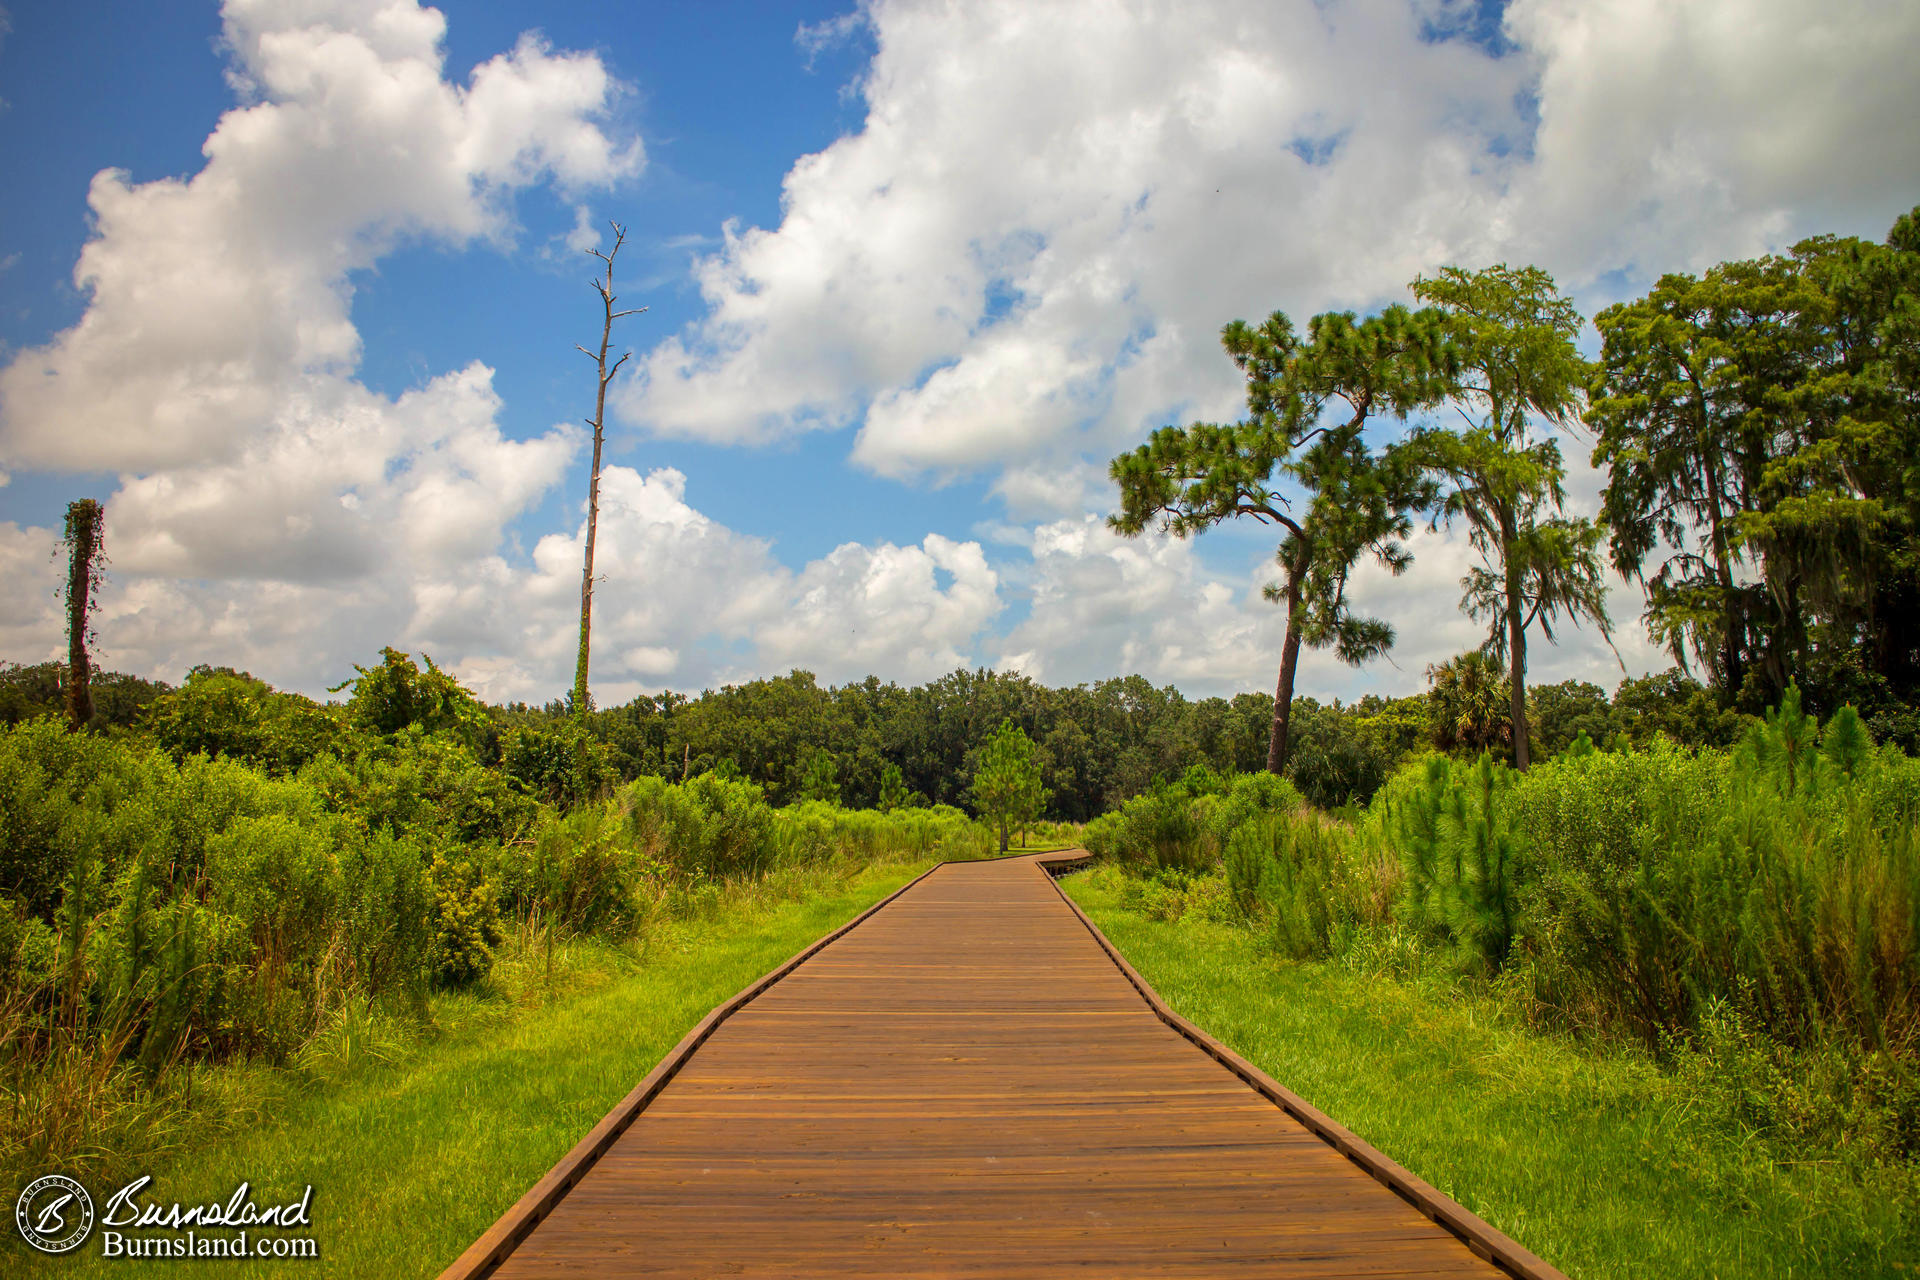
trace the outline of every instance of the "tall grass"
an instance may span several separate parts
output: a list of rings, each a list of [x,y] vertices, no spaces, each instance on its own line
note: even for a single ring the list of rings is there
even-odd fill
[[[1221,903],[1276,956],[1295,961],[1333,958],[1400,975],[1439,970],[1499,993],[1535,1025],[1598,1040],[1634,1042],[1669,1064],[1686,1063],[1755,1098],[1755,1117],[1897,1161],[1920,1157],[1920,764],[1893,748],[1874,749],[1850,708],[1823,727],[1804,714],[1794,691],[1734,749],[1691,752],[1660,738],[1642,750],[1597,751],[1588,740],[1521,775],[1485,757],[1471,763],[1432,755],[1403,767],[1359,814],[1337,819],[1297,804],[1239,811],[1223,823],[1221,799],[1164,790],[1096,823],[1104,851],[1156,885],[1140,892],[1148,915],[1171,920],[1191,904]],[[1829,1107],[1809,1103],[1822,1089],[1849,1101]]]
[[[1886,1159],[1899,1143],[1884,1134],[1902,1112],[1888,1100],[1893,1077],[1858,1074],[1838,1052],[1796,1051],[1792,1056],[1729,1013],[1709,1014],[1697,1044],[1671,1046],[1664,1064],[1629,1038],[1600,1046],[1527,1025],[1525,1004],[1502,980],[1457,979],[1452,953],[1420,944],[1400,925],[1362,930],[1338,959],[1278,964],[1262,952],[1266,936],[1210,918],[1202,880],[1187,889],[1194,907],[1169,924],[1134,901],[1157,883],[1108,868],[1066,878],[1062,885],[1172,1006],[1442,1191],[1580,1280],[1640,1277],[1838,1277],[1898,1280],[1920,1266],[1920,1164]]]
[[[456,743],[420,733],[345,762],[324,754],[280,778],[228,759],[175,758],[140,739],[71,734],[43,719],[0,732],[0,1089],[0,1161],[80,1171],[147,1141],[140,1136],[190,1095],[195,1064],[247,1062],[299,1073],[377,1056],[394,1026],[429,1029],[434,994],[486,988],[501,954],[537,955],[546,992],[565,981],[565,948],[571,938],[644,949],[648,932],[667,916],[711,910],[743,886],[838,883],[863,865],[933,856],[978,856],[988,848],[986,828],[951,808],[852,813],[820,802],[774,811],[756,785],[707,773],[678,786],[652,777],[565,813],[519,794]]]

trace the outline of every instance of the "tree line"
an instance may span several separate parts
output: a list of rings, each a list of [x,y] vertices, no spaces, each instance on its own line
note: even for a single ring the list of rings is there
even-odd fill
[[[1197,767],[1226,778],[1264,770],[1274,703],[1265,692],[1195,699],[1136,675],[1055,689],[1015,673],[963,669],[911,688],[876,679],[825,686],[805,670],[711,690],[691,698],[668,691],[576,717],[571,702],[482,704],[436,666],[389,649],[378,664],[358,670],[348,704],[323,704],[228,668],[197,667],[180,686],[107,672],[94,675],[94,730],[153,738],[178,759],[206,753],[288,776],[325,753],[348,759],[414,730],[450,744],[516,792],[563,808],[622,783],[649,776],[677,783],[711,772],[757,784],[775,806],[811,799],[884,810],[943,804],[973,810],[982,755],[1004,723],[1026,735],[1045,795],[1038,816],[1083,823]],[[1365,803],[1406,756],[1431,746],[1468,755],[1511,745],[1506,686],[1472,676],[1479,654],[1441,665],[1426,695],[1327,703],[1301,696],[1293,707],[1296,746],[1284,771],[1303,796],[1323,807]],[[1530,687],[1528,723],[1535,755],[1556,755],[1584,732],[1599,745],[1646,742],[1659,733],[1688,745],[1727,745],[1750,719],[1721,706],[1710,690],[1676,670],[1621,682],[1613,694],[1582,680]],[[61,711],[63,666],[0,666],[0,723],[11,725]]]
[[[1779,254],[1663,277],[1645,297],[1608,307],[1593,319],[1603,344],[1597,362],[1576,350],[1582,317],[1539,267],[1443,268],[1410,284],[1419,311],[1397,303],[1370,317],[1335,311],[1312,317],[1303,335],[1282,311],[1255,327],[1237,319],[1222,330],[1223,347],[1247,379],[1245,419],[1164,427],[1109,466],[1121,502],[1109,524],[1127,536],[1155,528],[1184,538],[1240,517],[1276,528],[1279,578],[1266,593],[1287,612],[1265,767],[1286,770],[1299,647],[1327,648],[1355,667],[1387,652],[1395,638],[1389,623],[1355,614],[1347,594],[1353,568],[1370,556],[1396,576],[1412,564],[1405,542],[1416,524],[1463,525],[1478,561],[1462,581],[1461,609],[1489,627],[1479,673],[1506,696],[1507,748],[1523,770],[1532,752],[1526,677],[1530,636],[1553,642],[1557,626],[1592,624],[1612,644],[1604,581],[1607,567],[1647,588],[1646,627],[1685,669],[1698,669],[1722,706],[1756,713],[1796,685],[1819,712],[1855,703],[1877,736],[1915,746],[1920,675],[1920,544],[1916,544],[1920,446],[1920,208],[1897,219],[1885,242],[1817,235]],[[1562,437],[1590,431],[1593,465],[1607,474],[1598,520],[1567,514]]]

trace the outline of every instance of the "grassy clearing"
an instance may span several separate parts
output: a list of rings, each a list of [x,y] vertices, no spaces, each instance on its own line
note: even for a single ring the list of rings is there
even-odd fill
[[[1845,1159],[1785,1161],[1746,1125],[1726,1098],[1630,1047],[1593,1048],[1526,1029],[1491,993],[1458,986],[1452,979],[1392,976],[1391,968],[1355,953],[1344,963],[1276,963],[1247,931],[1188,914],[1171,923],[1144,915],[1121,872],[1104,868],[1061,883],[1168,1003],[1398,1161],[1578,1280],[1620,1277],[1910,1277],[1920,1271],[1920,1180],[1911,1166],[1863,1166]]]
[[[563,942],[554,952],[554,995],[547,994],[547,955],[532,930],[510,939],[486,991],[437,998],[434,1039],[419,1044],[371,1007],[351,1006],[307,1048],[300,1075],[236,1066],[201,1071],[198,1118],[176,1119],[172,1154],[138,1170],[156,1175],[147,1199],[188,1202],[225,1199],[244,1178],[264,1205],[313,1185],[313,1234],[321,1261],[169,1260],[167,1275],[382,1277],[436,1274],[535,1182],[709,1010],[763,973],[924,871],[931,860],[868,867],[847,878],[827,870],[782,872],[752,886],[726,886],[649,933],[644,946],[617,947],[591,938]],[[11,1230],[0,1270],[26,1275],[123,1274],[127,1263],[101,1259],[98,1231],[77,1256],[56,1260],[34,1256]],[[90,1177],[97,1206],[109,1183]]]

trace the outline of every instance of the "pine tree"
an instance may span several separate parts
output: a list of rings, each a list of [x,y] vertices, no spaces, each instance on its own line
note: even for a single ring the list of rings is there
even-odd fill
[[[981,815],[997,827],[1000,852],[1008,852],[1010,825],[1023,823],[1039,817],[1051,792],[1042,785],[1041,771],[1032,742],[1022,729],[1005,719],[982,749],[972,785],[973,797]]]
[[[1527,632],[1536,624],[1550,642],[1556,618],[1591,619],[1612,645],[1598,550],[1605,531],[1593,521],[1559,516],[1565,499],[1561,453],[1550,431],[1574,423],[1589,369],[1572,342],[1581,318],[1545,271],[1499,265],[1474,273],[1450,266],[1413,282],[1414,295],[1445,310],[1457,368],[1452,397],[1469,424],[1463,431],[1430,426],[1414,433],[1413,444],[1433,473],[1449,484],[1435,521],[1466,520],[1470,545],[1482,558],[1463,581],[1463,607],[1470,617],[1490,622],[1488,651],[1507,650],[1514,764],[1524,770],[1530,761],[1526,706]],[[1535,433],[1534,419],[1545,422],[1549,435]]]
[[[902,771],[897,764],[889,763],[883,768],[877,807],[883,812],[891,812],[896,809],[907,807],[911,798]]]
[[[1276,556],[1283,575],[1265,594],[1288,611],[1265,767],[1280,774],[1287,763],[1294,678],[1301,644],[1332,648],[1342,660],[1357,666],[1390,648],[1394,633],[1384,621],[1353,617],[1345,599],[1349,573],[1366,553],[1397,575],[1411,562],[1400,540],[1411,532],[1411,512],[1433,500],[1432,488],[1398,449],[1377,456],[1363,439],[1369,419],[1381,413],[1399,417],[1438,400],[1452,384],[1441,312],[1394,306],[1364,320],[1347,311],[1314,316],[1303,342],[1285,313],[1275,312],[1257,329],[1237,320],[1223,328],[1222,345],[1247,377],[1248,420],[1235,424],[1160,428],[1147,442],[1109,464],[1122,504],[1108,524],[1129,537],[1154,526],[1183,538],[1242,515],[1284,531]],[[1297,485],[1304,493],[1303,510],[1280,485]]]

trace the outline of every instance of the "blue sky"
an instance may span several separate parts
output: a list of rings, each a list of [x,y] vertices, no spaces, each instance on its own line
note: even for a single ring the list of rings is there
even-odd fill
[[[546,9],[482,2],[449,10],[446,71],[455,80],[514,43],[532,24],[558,48],[600,50],[631,89],[617,116],[648,141],[647,171],[594,206],[629,229],[616,280],[623,299],[650,311],[620,324],[615,340],[642,347],[689,322],[700,308],[686,265],[693,254],[716,245],[725,220],[777,225],[781,176],[795,159],[860,126],[859,103],[843,91],[872,49],[858,34],[810,56],[796,45],[795,31],[839,16],[835,5],[757,5],[732,11],[688,5],[574,4]],[[136,181],[193,174],[204,163],[199,146],[234,98],[224,82],[217,6],[169,1],[152,5],[17,5],[0,52],[0,94],[8,103],[0,145],[0,170],[37,177],[0,192],[0,260],[20,256],[4,277],[7,300],[0,336],[10,349],[33,345],[77,321],[86,303],[70,279],[87,231],[86,187],[100,167],[125,167]],[[583,254],[539,252],[543,242],[572,228],[576,214],[549,189],[534,189],[514,202],[521,230],[513,246],[456,251],[430,244],[407,245],[354,277],[355,317],[366,347],[358,378],[375,391],[397,396],[432,374],[477,357],[495,366],[504,429],[519,437],[591,411],[591,371],[571,346],[596,336],[596,298],[585,283],[595,263]],[[881,482],[841,465],[844,448],[816,438],[769,450],[716,449],[683,440],[640,445],[628,430],[618,457],[687,471],[694,497],[728,508],[737,528],[777,539],[782,556],[803,564],[847,540],[922,537],[932,503],[941,528],[963,532],[977,519],[985,485],[926,486]],[[76,489],[70,473],[20,475],[0,497],[6,519],[57,524]],[[585,468],[575,468],[566,485],[520,523],[523,538],[557,526],[585,499]]]
[[[105,498],[113,566],[100,622],[107,665],[177,680],[192,662],[229,663],[313,693],[392,643],[433,654],[490,697],[554,697],[570,677],[593,370],[573,346],[598,337],[586,244],[614,217],[628,228],[618,262],[618,348],[635,352],[614,391],[595,636],[599,700],[809,668],[827,679],[923,680],[962,663],[1021,669],[1057,684],[1137,671],[1197,695],[1270,687],[1280,621],[1260,597],[1272,541],[1256,529],[1222,529],[1186,545],[1106,534],[1104,462],[1163,422],[1236,414],[1240,387],[1216,340],[1225,320],[1404,301],[1407,280],[1446,263],[1539,262],[1590,312],[1671,271],[1778,248],[1812,231],[1879,235],[1919,198],[1920,142],[1870,126],[1914,115],[1914,13],[1868,3],[1698,4],[1677,12],[1633,0],[1133,5],[809,5],[453,4],[438,14],[409,0],[233,0],[228,4],[11,4],[0,50],[0,257],[0,658],[32,662],[61,651],[53,536],[70,497]],[[1310,655],[1301,690],[1325,697],[1418,689],[1425,666],[1475,642],[1456,608],[1466,550],[1446,532],[1420,535],[1407,579],[1361,578],[1361,601],[1401,628],[1394,660],[1357,673]],[[1614,679],[1666,664],[1637,628],[1638,593],[1615,591],[1620,659],[1585,632],[1536,653],[1533,678]],[[1590,508],[1600,480],[1576,463],[1572,502]],[[1817,21],[1848,39],[1809,42]]]

